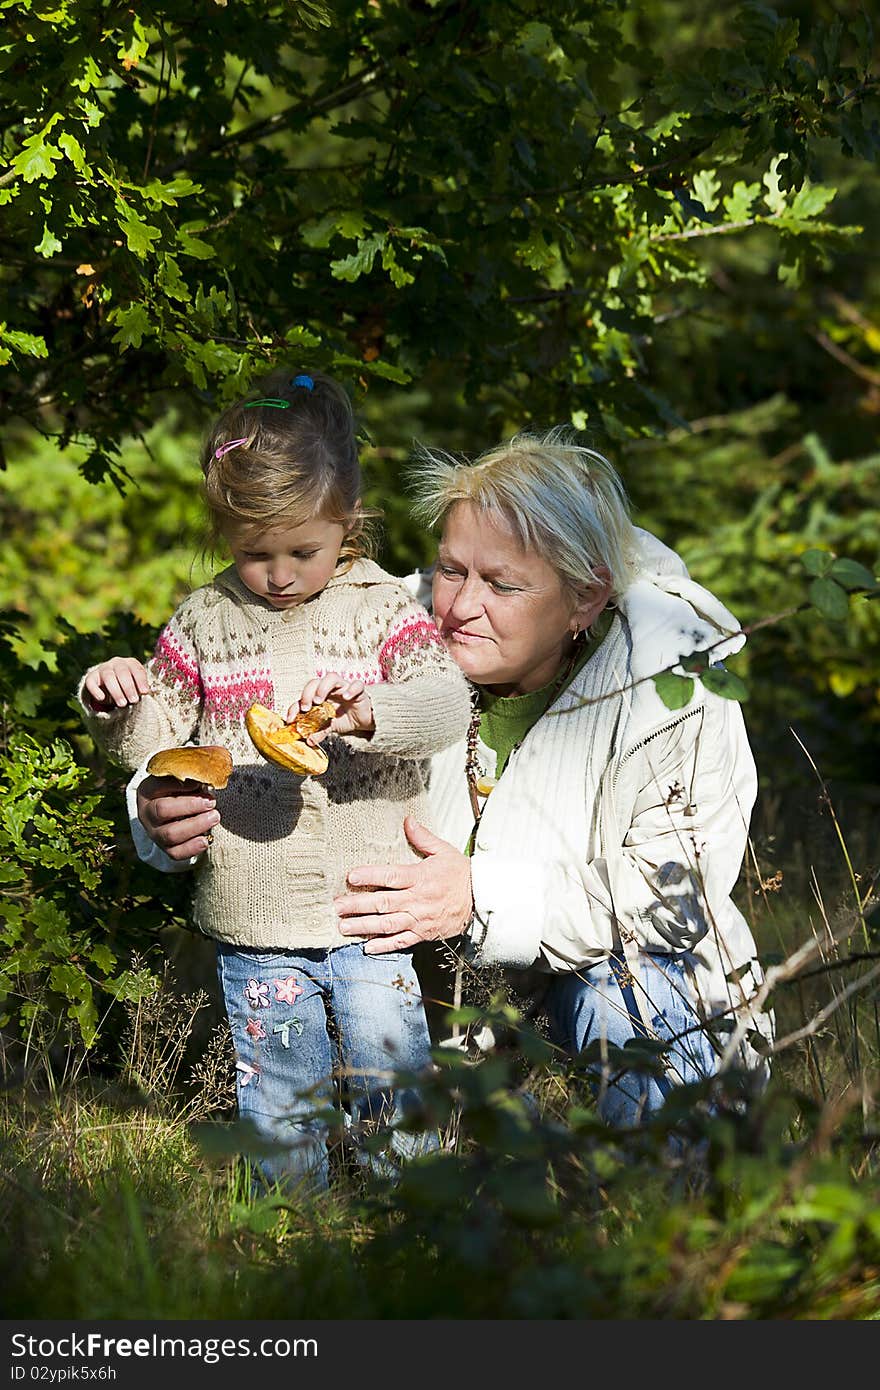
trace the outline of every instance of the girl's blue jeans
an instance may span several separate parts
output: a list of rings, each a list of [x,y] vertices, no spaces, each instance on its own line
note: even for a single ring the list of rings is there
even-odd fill
[[[660,1040],[675,1039],[666,1055],[667,1068],[663,1076],[597,1064],[592,1070],[597,1106],[602,1117],[613,1126],[634,1126],[661,1107],[675,1085],[707,1078],[715,1074],[720,1060],[694,1010],[686,974],[686,958],[646,953],[639,958],[639,976],[634,978],[617,960],[607,959],[591,969],[553,976],[545,1000],[553,1039],[568,1052],[575,1055],[597,1038],[621,1048],[631,1038],[647,1036],[640,1005],[644,1005],[654,1035]]]
[[[415,1089],[390,1087],[390,1074],[397,1069],[416,1073],[431,1067],[430,1042],[418,981],[408,952],[368,957],[359,942],[340,947],[292,951],[263,950],[218,944],[218,971],[235,1049],[239,1118],[249,1121],[266,1151],[256,1157],[264,1181],[290,1188],[302,1183],[310,1192],[326,1188],[329,1176],[327,1111],[345,1099],[344,1122],[354,1138],[387,1130],[391,1158],[358,1150],[362,1162],[376,1171],[394,1173],[397,1159],[411,1157],[439,1146],[436,1132],[395,1130],[394,1125],[420,1102]]]

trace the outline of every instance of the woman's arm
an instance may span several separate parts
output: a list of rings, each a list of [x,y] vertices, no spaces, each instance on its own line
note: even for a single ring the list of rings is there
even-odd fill
[[[470,867],[474,917],[462,942],[476,963],[526,967],[541,959],[549,969],[565,971],[603,959],[618,948],[619,933],[629,931],[641,949],[672,953],[693,949],[722,914],[741,867],[756,786],[753,764],[738,705],[712,696],[708,718],[688,718],[631,753],[617,787],[614,808],[623,823],[606,828],[602,855],[589,861],[580,861],[574,849],[556,859],[537,859],[501,842],[490,850],[476,850],[470,863],[448,844],[443,860],[435,848],[418,865],[363,868],[350,875],[349,883],[384,889],[380,894],[351,893],[336,901],[345,933],[374,936],[376,950],[392,949],[382,938],[414,933],[413,939],[456,935],[452,922],[465,920],[461,860]],[[554,789],[545,786],[534,801],[534,813],[540,815]],[[443,874],[449,875],[449,891],[443,890]]]

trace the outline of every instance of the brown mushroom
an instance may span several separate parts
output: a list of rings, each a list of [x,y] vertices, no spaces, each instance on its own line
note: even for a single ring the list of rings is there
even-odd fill
[[[215,745],[170,748],[158,752],[152,756],[147,765],[147,772],[157,776],[171,776],[183,781],[189,780],[218,789],[225,788],[233,769],[232,757],[226,747]]]
[[[267,759],[300,775],[322,775],[328,767],[328,758],[323,750],[304,741],[304,737],[326,727],[335,715],[337,706],[328,701],[298,715],[291,723],[286,723],[278,713],[258,703],[251,706],[246,713],[245,722],[248,733],[259,752]]]

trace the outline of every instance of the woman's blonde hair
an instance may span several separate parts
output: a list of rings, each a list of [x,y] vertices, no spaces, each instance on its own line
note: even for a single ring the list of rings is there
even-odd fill
[[[255,534],[282,525],[297,526],[315,517],[341,524],[346,528],[339,559],[348,561],[373,554],[374,543],[370,521],[381,513],[361,506],[362,481],[353,408],[343,387],[322,372],[280,368],[270,374],[250,394],[222,411],[202,447],[203,496],[208,512],[211,543],[216,544],[234,528]]]
[[[627,588],[636,571],[636,542],[623,483],[611,463],[599,453],[577,442],[573,430],[560,425],[542,434],[522,432],[468,462],[419,445],[410,473],[415,500],[413,515],[428,527],[440,527],[453,506],[466,500],[488,515],[501,516],[524,548],[536,551],[554,568],[566,586],[580,595],[601,581],[600,566],[609,570],[612,584],[611,601]]]

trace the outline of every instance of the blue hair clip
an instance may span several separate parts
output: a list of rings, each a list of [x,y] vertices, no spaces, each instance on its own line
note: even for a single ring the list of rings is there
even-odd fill
[[[303,387],[311,392],[314,388],[314,381],[312,377],[307,374],[300,374],[291,379],[290,385],[293,387]]]

